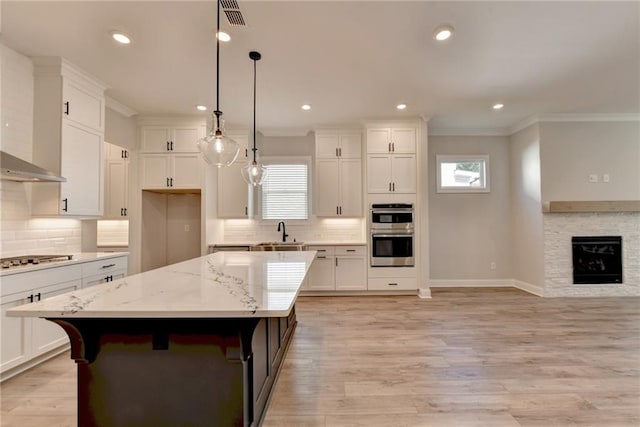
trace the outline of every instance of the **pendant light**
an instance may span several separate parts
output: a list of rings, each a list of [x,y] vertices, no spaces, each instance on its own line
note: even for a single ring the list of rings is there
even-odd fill
[[[260,163],[256,162],[256,155],[257,151],[256,144],[256,62],[261,59],[261,54],[256,51],[251,51],[248,56],[254,61],[254,82],[253,91],[254,95],[253,100],[253,146],[252,150],[253,154],[253,161],[250,162],[241,169],[241,174],[246,182],[254,186],[261,185],[267,174],[267,169]]]
[[[219,107],[219,91],[220,57],[220,41],[218,36],[220,33],[220,0],[217,0],[217,21],[216,44],[216,108],[212,116],[212,120],[211,129],[208,135],[197,142],[198,147],[203,157],[207,163],[220,167],[230,166],[236,159],[240,150],[239,144],[235,141],[229,138],[224,135],[224,122],[221,116],[223,114]]]

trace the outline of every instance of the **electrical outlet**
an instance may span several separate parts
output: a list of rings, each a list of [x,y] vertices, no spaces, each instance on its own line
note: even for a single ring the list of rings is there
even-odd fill
[[[602,178],[604,183],[609,183],[610,181],[610,175],[608,174],[603,174],[603,178]]]
[[[496,262],[491,262],[490,267],[491,270],[496,270],[497,266],[496,268]]]
[[[189,232],[190,230],[190,226],[189,224],[185,224],[184,226],[184,230],[185,232]]]

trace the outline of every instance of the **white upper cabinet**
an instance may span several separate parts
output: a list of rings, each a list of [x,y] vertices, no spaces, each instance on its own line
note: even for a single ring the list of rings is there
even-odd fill
[[[321,131],[316,131],[316,152],[314,190],[315,194],[315,215],[323,217],[355,217],[362,216],[362,139],[361,134],[350,131]]]
[[[139,133],[141,150],[140,161],[140,188],[145,189],[200,189],[202,185],[202,177],[205,163],[200,154],[196,142],[206,134],[206,124],[204,120],[165,119],[147,118],[140,124]]]
[[[102,217],[104,192],[103,140],[104,134],[104,93],[105,85],[67,62],[60,58],[34,58],[34,127],[33,162],[44,168],[61,175],[68,180],[63,183],[41,183],[32,187],[32,215],[39,216]]]
[[[105,162],[105,200],[104,219],[126,219],[128,216],[128,198],[129,151],[119,146],[105,142],[106,161]]]
[[[360,133],[343,133],[337,132],[325,133],[322,131],[317,131],[316,136],[316,154],[317,158],[355,158],[360,159],[362,156],[362,138]]]
[[[197,189],[201,188],[202,161],[200,154],[177,153],[168,155],[164,154],[142,154],[140,158],[141,189]]]
[[[417,193],[417,173],[416,154],[417,128],[406,126],[377,126],[373,125],[367,128],[367,187],[368,193]]]
[[[104,116],[102,113],[104,109],[104,96],[86,88],[72,80],[68,79],[63,79],[63,113],[66,118],[72,121],[99,131],[104,131]]]
[[[197,141],[204,136],[204,125],[195,124],[191,125],[181,125],[169,126],[157,125],[141,126],[141,151],[145,153],[195,152],[198,152]]]
[[[373,154],[380,153],[416,153],[416,129],[409,127],[373,127],[367,129],[367,153]]]

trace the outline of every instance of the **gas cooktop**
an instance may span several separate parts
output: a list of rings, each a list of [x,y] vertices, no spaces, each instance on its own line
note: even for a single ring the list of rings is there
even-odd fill
[[[43,263],[65,261],[73,259],[73,255],[59,255],[30,255],[2,258],[0,260],[0,265],[3,269],[14,268],[31,264],[39,264]]]

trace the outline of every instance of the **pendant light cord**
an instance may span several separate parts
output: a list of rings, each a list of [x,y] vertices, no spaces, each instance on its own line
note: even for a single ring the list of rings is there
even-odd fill
[[[219,109],[219,76],[220,68],[219,64],[220,50],[220,0],[217,0],[217,21],[216,44],[216,109],[214,112],[217,120],[217,127],[220,128],[220,122],[219,118],[222,113]]]
[[[256,163],[256,154],[257,150],[256,145],[256,68],[257,60],[253,58],[254,66],[254,72],[253,103],[253,150],[252,148],[253,154],[253,162]]]

